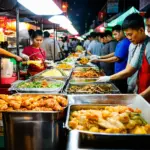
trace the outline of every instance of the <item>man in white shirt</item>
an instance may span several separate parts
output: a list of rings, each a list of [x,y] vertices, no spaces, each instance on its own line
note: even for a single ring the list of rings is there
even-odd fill
[[[61,59],[59,57],[60,49],[57,41],[55,41],[55,50],[54,47],[54,40],[50,38],[50,36],[49,32],[45,31],[44,34],[44,39],[42,44],[41,47],[42,48],[46,51],[46,59],[49,60],[55,60],[53,61],[57,60]],[[54,49],[55,51],[55,58],[54,55]]]

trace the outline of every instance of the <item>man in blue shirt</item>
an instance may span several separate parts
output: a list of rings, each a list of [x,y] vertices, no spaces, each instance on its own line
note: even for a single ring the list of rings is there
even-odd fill
[[[115,52],[104,56],[101,56],[101,58],[97,60],[93,60],[93,62],[99,62],[114,63],[115,61],[115,68],[114,72],[117,73],[125,69],[127,64],[128,55],[128,51],[130,43],[130,41],[126,38],[125,37],[120,25],[117,25],[113,27],[112,32],[114,37],[118,42],[117,46],[116,47]],[[119,80],[115,82],[116,86],[119,88],[122,93],[126,93],[127,91],[127,80],[125,79],[121,80]]]

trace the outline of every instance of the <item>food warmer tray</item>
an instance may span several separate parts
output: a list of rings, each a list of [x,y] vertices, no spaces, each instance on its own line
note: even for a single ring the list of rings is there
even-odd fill
[[[75,86],[82,87],[83,86],[92,84],[93,86],[93,84],[96,85],[100,85],[111,84],[112,87],[112,91],[108,92],[104,92],[107,94],[112,93],[110,94],[120,93],[119,89],[112,83],[107,83],[99,82],[96,82],[92,83],[82,83],[72,84],[70,83],[66,86],[65,93],[70,94],[86,94],[86,91],[77,92],[69,93],[68,90],[71,86]],[[103,94],[105,93],[100,93]],[[100,94],[99,92],[98,94]]]
[[[32,81],[32,78],[29,79],[24,81],[22,81],[20,80],[15,83],[13,83],[11,87],[9,89],[10,92],[13,93],[60,93],[62,92],[64,88],[66,83],[65,82],[60,80],[58,81],[53,79],[45,78],[47,81],[51,81],[57,83],[55,82],[62,83],[63,85],[63,86],[59,88],[17,88],[18,85],[22,82],[28,82]],[[42,79],[44,79],[43,77]]]
[[[35,150],[39,149],[42,150],[46,149],[59,150],[57,149],[63,148],[63,143],[67,142],[66,141],[66,133],[64,129],[64,123],[66,119],[66,113],[68,105],[61,111],[6,111],[2,112],[3,116],[4,131],[5,141],[5,148],[8,150],[25,150],[30,149]],[[66,95],[62,94],[45,94],[48,95],[57,95],[66,97],[68,99]],[[23,96],[27,94],[19,94]],[[40,94],[34,94],[37,95],[42,95]]]
[[[145,120],[149,123],[150,123],[150,104],[146,101],[139,95],[133,94],[128,95],[126,94],[116,94],[112,95],[108,94],[109,95],[73,95],[75,96],[70,95],[68,96],[70,104],[68,110],[66,123],[66,127],[69,131],[69,135],[68,139],[67,150],[88,150],[109,149],[137,149],[137,148],[142,150],[146,148],[150,149],[150,146],[148,142],[147,142],[150,138],[150,134],[141,135],[139,134],[112,134],[100,133],[90,132],[84,131],[72,130],[68,127],[68,123],[71,110],[76,109],[81,109],[84,107],[90,108],[91,105],[97,105],[96,107],[99,105],[105,105],[103,106],[110,105],[127,105],[135,109],[138,108],[142,110],[142,115]]]
[[[46,69],[48,70],[45,70],[33,76],[35,77],[39,76],[40,77],[44,77],[52,79],[61,80],[65,81],[69,79],[72,73],[72,70],[70,70],[70,72],[69,76],[55,77],[57,76],[43,76],[41,75],[49,70],[51,69]],[[32,78],[32,77],[31,76],[31,78]]]

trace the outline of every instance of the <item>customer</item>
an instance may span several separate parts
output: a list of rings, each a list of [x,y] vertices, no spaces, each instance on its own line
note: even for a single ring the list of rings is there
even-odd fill
[[[33,32],[31,37],[32,39],[32,45],[29,46],[24,48],[23,52],[22,53],[28,56],[30,60],[41,60],[42,64],[41,62],[41,67],[38,67],[34,65],[29,65],[28,70],[31,75],[33,75],[45,69],[44,62],[46,58],[46,54],[45,50],[41,49],[40,47],[43,41],[43,34],[41,30],[37,30]]]
[[[113,27],[112,32],[114,37],[118,42],[117,47],[116,45],[115,53],[113,52],[107,55],[101,57],[101,59],[93,61],[96,62],[102,62],[111,63],[115,63],[115,67],[114,72],[117,73],[125,69],[125,68],[127,64],[128,55],[128,51],[130,43],[130,41],[126,38],[125,37],[125,36],[122,30],[120,25],[115,25],[117,26]],[[115,83],[118,88],[119,88],[122,93],[126,93],[127,91],[127,79],[122,79],[124,80],[117,80]]]
[[[102,49],[101,52],[100,57],[101,55],[101,58],[106,55],[113,53],[114,53],[117,43],[118,42],[114,40],[112,36],[112,32],[108,30],[106,31],[105,32],[103,36],[103,42],[105,42],[105,44]],[[114,63],[112,63],[100,62],[100,66],[104,71],[106,75],[110,75],[114,74]]]
[[[84,49],[81,42],[78,42],[77,46],[76,47],[76,51],[83,51]]]
[[[43,48],[46,52],[46,58],[47,60],[51,60],[55,61],[60,59],[59,54],[60,56],[60,48],[58,43],[59,42],[55,40],[55,58],[54,55],[54,39],[52,39],[51,40],[50,35],[48,31],[45,31],[44,34],[44,39],[42,45],[41,43],[41,48]]]
[[[136,47],[136,51],[140,51],[138,55],[136,54],[138,53],[134,53],[131,61],[124,70],[118,73],[111,76],[107,76],[100,78],[100,81],[111,81],[115,80],[122,79],[132,76],[137,70],[139,70],[138,77],[138,93],[142,95],[146,100],[150,102],[150,97],[149,99],[150,91],[150,49],[150,38],[146,36],[145,31],[145,27],[143,18],[137,13],[135,13],[130,15],[124,20],[123,24],[123,28],[127,37],[133,44],[137,45]]]
[[[100,56],[100,53],[102,52],[100,52],[103,46],[103,44],[102,43],[98,41],[98,34],[96,32],[92,32],[91,35],[92,39],[93,39],[89,45],[88,50],[87,48],[87,53],[90,55],[95,55]]]

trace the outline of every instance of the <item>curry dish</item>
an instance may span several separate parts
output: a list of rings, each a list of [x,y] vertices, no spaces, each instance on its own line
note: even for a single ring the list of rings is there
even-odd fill
[[[27,95],[0,95],[0,111],[60,111],[64,109],[68,104],[68,100],[63,96],[51,95],[31,95],[25,94]]]
[[[103,108],[98,110],[97,109],[79,110],[71,112],[69,123],[69,127],[72,129],[74,129],[86,131],[104,133],[113,133],[132,134],[150,134],[150,124],[146,124],[148,123],[141,117],[141,110],[137,109],[133,109],[129,107],[125,106],[107,106]]]

